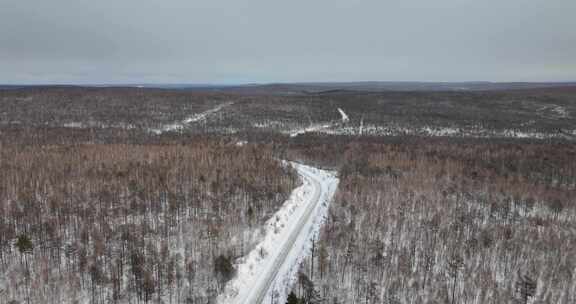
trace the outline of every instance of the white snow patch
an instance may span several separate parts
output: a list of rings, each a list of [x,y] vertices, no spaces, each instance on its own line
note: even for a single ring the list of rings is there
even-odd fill
[[[552,112],[554,112],[560,118],[568,118],[569,116],[569,114],[565,107],[558,105],[554,105],[552,108]]]
[[[218,112],[225,107],[229,106],[233,103],[232,102],[228,102],[220,105],[214,108],[198,114],[196,114],[185,119],[183,123],[187,124],[195,122],[198,122],[206,119],[206,117],[217,112]]]
[[[295,137],[306,133],[315,132],[319,132],[330,133],[330,129],[336,126],[340,125],[340,123],[335,121],[331,121],[333,122],[313,124],[305,128],[303,128],[292,130],[287,132],[290,137]],[[341,108],[337,108],[337,109],[341,116],[341,123],[345,123],[349,122],[349,117]]]
[[[421,130],[425,133],[431,136],[452,136],[461,133],[461,130],[457,128],[436,127],[433,128],[429,127],[425,127]]]
[[[291,137],[295,137],[306,133],[313,132],[318,132],[329,128],[333,126],[332,122],[327,124],[315,124],[303,129],[297,129],[289,132],[290,136]]]
[[[549,119],[557,119],[570,118],[570,114],[567,109],[563,106],[554,104],[550,104],[548,105],[544,105],[540,107],[537,111],[541,117],[543,117]]]
[[[350,121],[348,120],[350,120],[348,116],[341,108],[337,108],[337,109],[339,112],[341,116],[342,122],[345,123]]]
[[[83,128],[86,126],[83,123],[79,122],[69,122],[62,125],[66,128]]]
[[[182,130],[187,124],[203,121],[210,115],[217,113],[225,107],[229,106],[233,104],[233,102],[226,102],[206,111],[192,115],[179,122],[172,123],[164,126],[158,129],[150,129],[149,131],[158,135],[165,132],[176,131]]]
[[[100,129],[109,128],[117,128],[129,130],[131,129],[135,129],[136,127],[135,125],[126,123],[118,123],[110,124],[89,120],[91,121],[83,122],[69,122],[62,124],[62,127],[67,128],[83,129],[88,128],[102,128]]]
[[[341,126],[335,125],[320,127],[311,127],[304,129],[293,131],[290,134],[291,138],[307,132],[315,132],[333,135],[390,136],[403,136],[407,135],[416,136],[447,137],[495,138],[526,138],[535,139],[566,138],[571,139],[570,137],[576,135],[576,130],[565,130],[562,132],[543,132],[534,130],[504,129],[499,130],[484,128],[480,126],[454,127],[427,126],[421,127],[409,127],[393,124],[380,125],[370,124],[365,124],[361,121],[359,125],[354,126],[350,125]]]
[[[267,121],[263,122],[258,122],[252,123],[252,127],[257,128],[279,128],[283,127],[286,123],[287,122],[277,121]]]

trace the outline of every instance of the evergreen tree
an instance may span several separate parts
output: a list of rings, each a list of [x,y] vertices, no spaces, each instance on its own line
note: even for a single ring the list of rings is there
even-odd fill
[[[26,262],[26,270],[28,270],[28,263],[26,259],[23,257],[27,254],[31,254],[33,250],[33,244],[31,240],[27,235],[23,234],[21,234],[17,239],[15,243],[15,247],[17,248],[20,253],[21,257],[21,263],[23,258]]]
[[[290,292],[290,294],[288,295],[286,304],[300,304],[301,302],[299,298],[293,293],[295,292]]]
[[[230,259],[223,255],[219,255],[214,261],[214,272],[219,283],[220,290],[222,289],[227,282],[232,279],[236,272],[236,270],[233,265]]]
[[[27,254],[31,253],[33,249],[33,245],[31,240],[27,235],[23,234],[21,234],[17,239],[15,245],[20,253],[23,254]]]

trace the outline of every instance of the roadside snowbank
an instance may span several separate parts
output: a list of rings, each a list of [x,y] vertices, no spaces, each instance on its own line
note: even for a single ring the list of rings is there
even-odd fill
[[[245,304],[255,304],[263,297],[267,303],[272,296],[277,303],[284,303],[289,292],[296,279],[296,275],[299,265],[310,250],[312,237],[316,237],[327,214],[329,204],[339,182],[334,173],[299,164],[292,163],[302,179],[303,184],[294,190],[289,198],[280,209],[265,225],[265,238],[249,254],[238,261],[237,270],[237,277],[228,284],[223,294],[219,296],[218,303],[225,304],[238,303]]]

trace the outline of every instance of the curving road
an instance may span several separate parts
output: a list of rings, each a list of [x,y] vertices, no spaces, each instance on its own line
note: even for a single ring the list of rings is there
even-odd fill
[[[281,249],[274,259],[272,265],[262,273],[254,283],[254,287],[243,300],[238,301],[239,304],[251,304],[270,303],[270,299],[265,299],[271,294],[271,290],[281,268],[288,262],[287,258],[292,250],[301,250],[294,246],[302,233],[306,233],[305,229],[314,219],[314,212],[318,206],[322,203],[321,194],[328,191],[326,184],[321,182],[321,177],[317,175],[306,166],[296,165],[296,169],[301,177],[313,186],[313,192],[309,198],[304,212],[298,221],[294,229],[290,232],[289,237],[280,244]]]

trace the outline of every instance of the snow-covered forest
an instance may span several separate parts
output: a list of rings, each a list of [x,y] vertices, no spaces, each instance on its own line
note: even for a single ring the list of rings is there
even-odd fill
[[[211,134],[224,136],[232,134],[251,136],[273,133],[297,137],[307,133],[315,133],[356,137],[373,136],[385,137],[396,136],[425,136],[429,137],[567,139],[576,142],[576,106],[573,101],[576,94],[576,89],[509,90],[485,92],[466,91],[422,92],[394,92],[390,91],[374,92],[333,91],[310,93],[305,92],[285,94],[280,91],[263,95],[256,90],[239,93],[232,91],[205,91],[167,90],[138,88],[33,87],[20,90],[0,90],[0,127],[9,129],[17,127],[66,128],[78,131],[90,129],[106,130],[117,129],[134,132],[141,131],[157,134],[169,132],[184,134]]]
[[[298,157],[324,162],[320,149],[340,151],[340,186],[330,210],[330,215],[315,246],[312,258],[308,258],[302,267],[299,282],[294,288],[293,304],[301,298],[311,303],[361,303],[512,303],[515,299],[522,303],[574,303],[576,299],[576,282],[574,275],[576,264],[576,235],[573,228],[576,223],[576,147],[567,145],[492,143],[460,143],[447,140],[438,141],[421,139],[404,142],[377,144],[345,144],[339,149],[336,144],[319,145]]]
[[[161,300],[167,303],[205,303],[214,299],[234,273],[233,261],[251,250],[262,236],[260,226],[283,202],[297,183],[294,172],[273,159],[271,147],[264,145],[248,145],[240,147],[211,140],[199,139],[190,144],[138,145],[112,144],[39,146],[35,145],[0,145],[0,167],[3,175],[0,181],[0,303],[122,303],[142,303]]]
[[[293,288],[288,303],[403,303],[574,303],[576,299],[576,208],[575,89],[483,92],[327,92],[266,95],[228,92],[132,88],[33,87],[0,92],[0,304],[47,303],[214,303],[221,297],[231,301],[254,290],[278,302],[277,291]],[[269,249],[299,233],[281,233],[299,220],[289,216],[301,213],[308,199],[289,200],[290,194],[315,193],[283,159],[335,173],[339,181],[334,200],[321,199],[322,210],[313,222],[322,227],[312,243],[301,243],[290,272],[271,272],[252,261],[283,262]],[[284,285],[270,290],[251,279],[261,273],[269,274],[267,282]],[[287,275],[302,261],[297,276]]]

